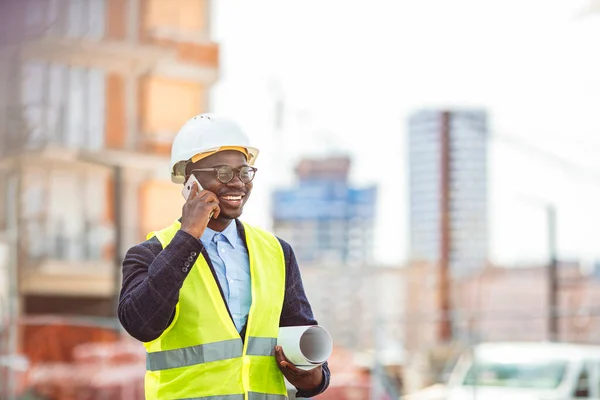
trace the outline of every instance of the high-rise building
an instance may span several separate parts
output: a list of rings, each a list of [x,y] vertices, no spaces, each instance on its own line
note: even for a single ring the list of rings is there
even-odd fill
[[[274,232],[292,245],[299,261],[309,263],[364,263],[372,261],[374,220],[376,201],[376,186],[359,189],[349,186],[348,175],[351,162],[348,157],[331,157],[322,159],[302,159],[296,167],[298,186],[291,189],[282,189],[274,191],[273,212]]]
[[[0,11],[0,231],[17,232],[16,254],[19,309],[24,314],[63,314],[109,316],[115,315],[115,297],[120,287],[120,260],[128,247],[145,239],[145,233],[165,226],[180,216],[182,201],[178,186],[171,183],[168,168],[170,144],[179,128],[189,117],[208,110],[209,90],[218,77],[218,45],[211,41],[209,32],[210,0],[23,0],[2,2]]]
[[[450,277],[461,277],[483,268],[488,258],[488,222],[487,185],[488,145],[487,120],[485,112],[477,110],[451,111],[423,110],[412,115],[409,120],[409,143],[408,147],[410,186],[410,254],[413,261],[433,262],[447,268]]]

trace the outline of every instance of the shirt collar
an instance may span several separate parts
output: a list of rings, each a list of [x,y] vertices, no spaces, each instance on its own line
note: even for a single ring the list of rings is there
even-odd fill
[[[208,227],[205,230],[201,238],[201,241],[206,244],[212,242],[215,236],[215,235],[222,234],[227,240],[234,249],[237,247],[237,239],[239,236],[236,224],[235,222],[231,222],[222,232],[215,231]]]

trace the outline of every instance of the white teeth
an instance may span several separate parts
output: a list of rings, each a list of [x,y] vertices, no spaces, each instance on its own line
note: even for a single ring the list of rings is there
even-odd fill
[[[222,197],[226,200],[234,201],[237,200],[241,200],[242,196],[224,196]]]

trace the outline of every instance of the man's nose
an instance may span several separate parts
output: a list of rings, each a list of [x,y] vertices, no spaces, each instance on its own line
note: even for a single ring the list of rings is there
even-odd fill
[[[239,188],[243,188],[245,185],[242,181],[238,175],[234,175],[234,176],[230,182],[226,185],[233,187]]]

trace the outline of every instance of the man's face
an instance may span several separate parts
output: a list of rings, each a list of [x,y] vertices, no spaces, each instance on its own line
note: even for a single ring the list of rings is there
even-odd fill
[[[219,219],[233,219],[237,218],[242,214],[243,208],[250,195],[253,186],[253,182],[244,183],[239,179],[238,171],[234,171],[233,178],[228,183],[224,184],[217,179],[217,175],[215,171],[196,171],[194,174],[204,189],[212,192],[218,197],[219,201],[220,212]],[[189,164],[186,170],[187,173],[186,180],[192,170],[197,169],[214,168],[224,166],[228,166],[234,169],[240,168],[248,165],[245,155],[240,152],[232,150],[227,150],[216,153],[193,164]]]

